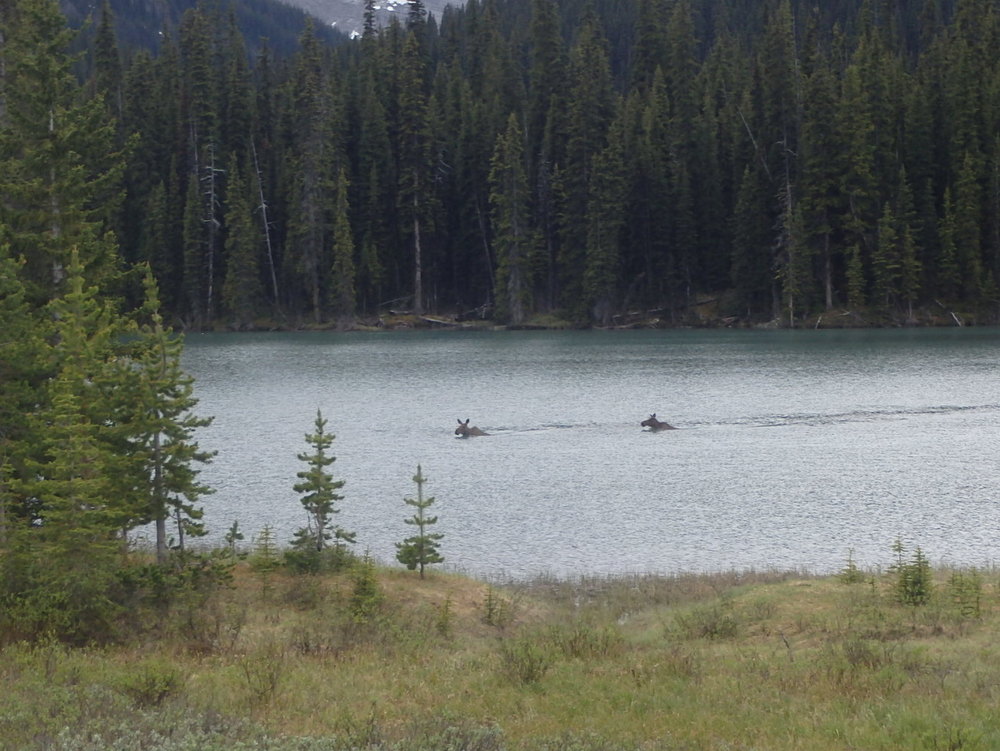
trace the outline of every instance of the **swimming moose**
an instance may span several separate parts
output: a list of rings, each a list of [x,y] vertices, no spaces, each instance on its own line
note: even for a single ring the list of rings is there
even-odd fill
[[[458,425],[455,431],[455,435],[465,438],[490,435],[476,426],[469,426],[469,421],[468,417],[464,423],[459,419],[458,421]]]
[[[654,413],[649,416],[649,418],[641,422],[641,427],[649,427],[653,433],[663,430],[675,430],[675,427],[665,422],[658,420],[655,413]]]

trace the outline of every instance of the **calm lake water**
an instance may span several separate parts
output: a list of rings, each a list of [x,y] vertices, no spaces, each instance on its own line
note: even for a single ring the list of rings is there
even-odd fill
[[[306,521],[294,485],[318,408],[334,434],[332,474],[346,482],[337,523],[357,533],[357,549],[385,562],[394,561],[395,543],[414,533],[402,498],[416,494],[412,478],[419,463],[428,479],[448,567],[480,576],[513,576],[778,569],[830,572],[842,569],[851,550],[860,567],[888,566],[896,538],[921,547],[935,564],[993,565],[1000,551],[1000,329],[957,328],[932,330],[802,331],[440,332],[211,334],[188,336],[183,365],[196,379],[197,413],[216,420],[197,434],[201,447],[220,452],[201,477],[218,492],[203,501],[212,538],[218,541],[236,519],[249,540],[267,523],[284,545]],[[467,418],[492,435],[464,440],[453,435],[457,420]],[[638,425],[652,412],[680,429],[653,434]]]

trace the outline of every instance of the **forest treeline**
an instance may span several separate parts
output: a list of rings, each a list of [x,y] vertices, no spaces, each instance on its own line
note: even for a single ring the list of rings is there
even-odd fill
[[[84,156],[79,168],[100,174],[100,159],[121,152],[123,168],[106,187],[121,199],[103,204],[103,229],[115,232],[123,264],[150,263],[171,321],[189,329],[354,323],[387,309],[483,315],[516,326],[544,313],[585,325],[611,325],[624,311],[658,310],[665,322],[688,322],[696,302],[711,297],[721,318],[794,324],[826,311],[864,311],[869,321],[912,322],[922,310],[959,311],[973,321],[995,320],[1000,257],[1000,24],[996,0],[855,1],[815,4],[792,0],[473,0],[434,19],[415,1],[400,22],[377,28],[371,0],[362,38],[331,47],[307,26],[295,54],[277,59],[265,46],[252,58],[230,15],[208,4],[191,9],[155,53],[119,46],[106,5],[77,95],[101,102],[114,138],[109,151]],[[27,155],[43,137],[7,114],[5,126]],[[11,13],[14,35],[39,35],[26,14]],[[33,239],[12,238],[14,252],[30,256]],[[32,220],[45,227],[44,208],[31,206]]]

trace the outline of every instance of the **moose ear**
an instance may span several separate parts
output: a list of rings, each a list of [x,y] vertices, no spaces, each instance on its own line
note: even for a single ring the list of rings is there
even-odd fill
[[[655,419],[656,417],[656,413],[652,413],[650,416],[650,417]]]

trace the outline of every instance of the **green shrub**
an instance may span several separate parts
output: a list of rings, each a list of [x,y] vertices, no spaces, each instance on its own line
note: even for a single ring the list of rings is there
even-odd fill
[[[919,546],[908,560],[904,556],[905,548],[901,540],[897,540],[894,544],[893,549],[897,556],[897,560],[890,570],[896,577],[894,592],[897,601],[902,604],[912,606],[926,605],[930,600],[933,587],[931,566]]]
[[[276,695],[287,672],[287,656],[285,647],[275,642],[265,642],[254,651],[242,658],[240,665],[245,681],[250,707],[256,707],[270,703]]]
[[[597,657],[607,657],[620,653],[624,643],[622,635],[616,628],[609,626],[598,628],[580,622],[567,626],[559,625],[550,627],[546,634],[549,641],[557,651],[569,658],[583,659]]]
[[[854,584],[863,583],[866,579],[865,574],[857,566],[854,560],[853,555],[854,552],[852,548],[848,554],[848,559],[844,567],[839,574],[840,581],[846,584]]]
[[[538,639],[526,636],[501,640],[499,652],[502,673],[515,684],[527,685],[538,684],[554,663],[552,652],[545,642]]]
[[[982,588],[982,579],[977,569],[967,573],[954,572],[949,579],[949,590],[952,600],[955,604],[961,617],[967,619],[978,619],[981,614]]]
[[[739,631],[739,622],[730,601],[721,601],[696,607],[686,613],[678,614],[675,619],[676,625],[687,638],[726,639],[735,638]]]
[[[353,584],[350,602],[350,612],[357,621],[363,622],[372,619],[380,610],[384,597],[379,586],[374,562],[367,553],[362,560],[357,563],[353,571]]]
[[[141,709],[159,706],[166,699],[177,694],[184,687],[185,679],[180,670],[163,660],[149,660],[140,665],[122,681],[121,689],[131,700],[135,706]]]
[[[512,623],[514,616],[514,610],[512,600],[490,584],[487,588],[483,603],[483,622],[502,630]]]

